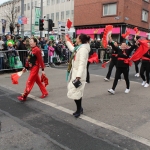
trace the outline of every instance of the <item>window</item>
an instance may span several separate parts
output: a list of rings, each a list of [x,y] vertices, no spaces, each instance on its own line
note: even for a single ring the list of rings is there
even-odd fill
[[[62,11],[61,14],[61,20],[64,20],[64,11]]]
[[[51,0],[51,4],[54,5],[55,4],[55,0]]]
[[[142,10],[142,21],[144,21],[148,22],[148,11],[144,10]]]
[[[71,10],[71,16],[73,19],[74,15],[74,10]]]
[[[26,4],[24,4],[24,11],[26,11]]]
[[[47,15],[47,19],[50,19],[50,15],[48,13]]]
[[[15,7],[14,12],[17,13],[17,7]]]
[[[30,10],[30,3],[28,3],[27,6],[27,10]]]
[[[18,12],[20,12],[20,6],[18,6]]]
[[[69,1],[71,0],[66,0]]]
[[[59,2],[60,4],[60,0],[56,0],[57,5]]]
[[[61,0],[62,3],[66,1],[65,0]]]
[[[35,8],[37,5],[37,1],[35,1]]]
[[[50,0],[47,0],[47,5],[50,5]]]
[[[66,11],[66,19],[70,18],[69,17],[69,11]]]
[[[54,13],[51,13],[51,18],[54,22]]]
[[[59,21],[59,12],[56,12],[56,21]]]
[[[103,16],[112,15],[116,15],[117,13],[116,14],[117,10],[117,4],[115,3],[113,4],[107,4],[103,5]]]

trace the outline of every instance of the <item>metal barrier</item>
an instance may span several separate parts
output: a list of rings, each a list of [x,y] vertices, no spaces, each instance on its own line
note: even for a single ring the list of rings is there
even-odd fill
[[[28,57],[28,50],[16,50],[15,53],[11,54],[13,53],[7,50],[5,51],[0,51],[0,56],[4,56],[2,57],[0,57],[0,71],[11,70],[21,69],[25,66],[27,55]],[[45,66],[49,66],[49,59],[48,50],[43,50],[44,54],[43,60],[45,64]]]
[[[0,51],[0,57],[1,55],[0,60],[0,71],[10,70],[19,69],[23,68],[23,67],[25,64],[26,59],[27,55],[27,51],[26,50],[22,50],[10,51],[6,50],[4,51]]]
[[[0,71],[10,70],[19,69],[23,68],[25,65],[26,59],[28,55],[28,51],[26,50],[16,50],[16,55],[15,53],[13,54],[7,50],[5,51],[0,51]],[[66,64],[69,60],[71,55],[71,52],[66,48],[61,50],[62,55],[62,59],[61,62],[66,62]],[[50,62],[49,57],[48,50],[44,49],[43,48],[44,56],[43,58],[45,65],[46,66],[50,67],[49,66]],[[100,51],[104,49],[98,49],[95,48],[91,49],[93,54],[95,51],[98,55],[98,56],[100,60]],[[108,61],[110,57],[109,58],[109,54],[105,52],[104,59],[102,60],[107,61]],[[58,56],[55,51],[54,57],[56,57],[58,61],[58,57]],[[60,57],[59,59],[61,59]]]
[[[110,53],[107,52],[106,49],[98,48],[99,49],[93,48],[91,49],[92,53],[95,53],[96,52],[98,56],[98,57],[100,61],[101,56],[101,52],[102,50],[105,51],[103,61],[108,61],[110,58]]]

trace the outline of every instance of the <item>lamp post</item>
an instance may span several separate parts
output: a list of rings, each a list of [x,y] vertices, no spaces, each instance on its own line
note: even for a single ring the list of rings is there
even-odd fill
[[[33,4],[33,0],[31,0],[31,15],[30,26],[31,34],[30,34],[32,37],[32,12]]]
[[[43,16],[43,0],[41,0],[41,20]],[[42,37],[42,31],[40,31],[40,37]]]
[[[24,15],[24,0],[21,0],[21,17],[25,16]],[[21,24],[21,35],[23,38],[24,34],[24,24]]]
[[[120,30],[120,43],[122,43],[124,39],[122,38],[122,34],[125,33],[127,25],[126,23],[125,23],[121,25]],[[115,17],[114,19],[118,20],[122,17],[120,16]],[[128,22],[129,18],[128,17],[124,17],[124,23],[127,19]]]

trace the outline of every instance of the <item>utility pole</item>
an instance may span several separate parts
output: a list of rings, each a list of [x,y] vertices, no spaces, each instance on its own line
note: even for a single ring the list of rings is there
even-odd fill
[[[24,15],[24,0],[21,0],[21,17],[25,16]],[[24,24],[21,24],[21,35],[23,38],[24,34]]]
[[[32,12],[33,4],[33,0],[31,0],[31,18],[30,25],[31,35],[32,37]]]
[[[41,0],[41,20],[43,17],[43,0]],[[40,37],[42,37],[42,31],[40,31]]]

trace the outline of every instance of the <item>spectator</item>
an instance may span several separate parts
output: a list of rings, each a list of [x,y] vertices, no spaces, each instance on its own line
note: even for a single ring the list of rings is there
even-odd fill
[[[0,70],[4,69],[3,68],[3,60],[4,54],[3,51],[2,53],[3,49],[4,42],[1,37],[0,38]]]
[[[8,42],[8,49],[7,47],[8,51],[8,55],[9,65],[10,68],[14,68],[15,64],[16,64],[15,57],[16,55],[17,57],[17,53],[16,50],[11,42]]]
[[[101,51],[100,51],[100,61],[101,61],[101,63],[103,63],[105,52],[107,50],[104,48],[102,41],[100,43],[101,44]],[[102,39],[103,40],[103,39]]]
[[[54,48],[52,45],[52,43],[51,43],[48,48],[49,54],[48,52],[49,56],[50,65],[54,66],[53,61],[53,57],[55,49]]]

